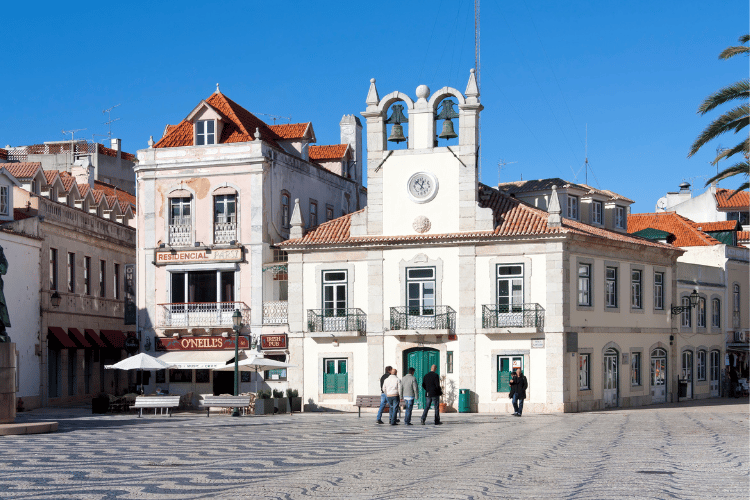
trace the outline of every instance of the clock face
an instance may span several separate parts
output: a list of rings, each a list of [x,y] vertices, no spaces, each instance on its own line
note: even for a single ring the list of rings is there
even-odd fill
[[[408,182],[407,187],[408,193],[413,201],[420,203],[424,203],[433,199],[437,192],[438,183],[437,182],[437,178],[431,174],[423,172],[418,172],[411,176]]]

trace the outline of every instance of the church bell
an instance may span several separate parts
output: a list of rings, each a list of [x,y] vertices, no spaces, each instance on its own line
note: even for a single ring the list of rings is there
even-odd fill
[[[400,123],[408,123],[408,119],[403,115],[403,105],[392,105],[392,113],[385,123],[393,125],[390,136],[386,139],[390,142],[400,143],[407,140],[403,133],[403,127]]]
[[[441,104],[441,110],[436,116],[436,120],[444,120],[441,133],[437,136],[441,139],[452,139],[458,137],[454,130],[453,124],[451,120],[460,116],[453,108],[455,104],[451,99],[444,99]]]
[[[438,137],[441,139],[452,139],[458,137],[454,130],[453,124],[451,120],[447,119],[443,123],[442,130]]]

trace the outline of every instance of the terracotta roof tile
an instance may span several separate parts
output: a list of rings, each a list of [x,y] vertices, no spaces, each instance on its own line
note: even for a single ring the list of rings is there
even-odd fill
[[[583,191],[587,194],[598,194],[614,200],[620,200],[630,203],[634,203],[634,201],[611,191],[598,189],[585,184],[578,184],[570,182],[560,178],[550,178],[546,179],[519,181],[500,183],[498,188],[508,194],[525,193],[529,192],[550,190],[554,184],[559,188],[571,188]]]
[[[673,212],[660,212],[658,213],[635,214],[628,216],[628,232],[633,233],[648,228],[656,229],[670,233],[672,236],[668,241],[672,244],[679,247],[698,246],[712,246],[722,243],[698,229],[700,225],[685,217]]]
[[[133,212],[136,210],[136,197],[128,192],[116,188],[114,185],[100,181],[95,181],[94,183],[95,189],[102,191],[107,197],[107,198],[116,196],[120,202],[122,211],[125,212],[125,205],[130,205]],[[113,206],[110,201],[110,206]]]
[[[0,164],[0,167],[4,168],[12,175],[18,179],[32,179],[42,167],[40,162],[19,162],[17,163],[6,163]]]
[[[337,145],[332,145],[310,146],[308,150],[310,161],[337,160],[344,157],[349,148],[349,144],[341,144]]]
[[[575,234],[654,247],[667,248],[671,246],[621,233],[591,226],[573,220],[563,219],[561,227],[547,227],[548,213],[490,187],[480,184],[479,189],[480,206],[492,208],[496,225],[494,231],[479,231],[459,233],[388,236],[350,236],[351,217],[362,210],[321,224],[300,239],[283,241],[280,246],[311,246],[341,243],[353,244],[445,240],[499,239],[509,237],[566,234]]]
[[[103,191],[97,189],[93,189],[92,192],[94,199],[95,203],[98,204],[100,203],[102,199],[105,195]]]
[[[59,177],[59,171],[55,170],[49,170],[44,172],[46,182],[48,185],[52,185],[57,177]]]
[[[739,230],[741,227],[738,221],[720,221],[716,222],[696,222],[695,225],[701,230],[705,232],[726,231],[732,231]]]
[[[76,183],[76,178],[71,175],[67,172],[60,172],[60,178],[62,182],[66,192],[69,192]]]
[[[737,241],[740,242],[750,242],[750,231],[738,231],[737,234]]]
[[[305,123],[285,124],[270,125],[269,128],[274,132],[282,139],[287,140],[304,138],[307,131],[311,124],[309,121]]]
[[[748,209],[750,206],[750,195],[748,191],[741,191],[733,196],[734,190],[722,189],[717,189],[716,193],[717,207],[720,208],[733,208]]]
[[[81,197],[82,198],[83,198],[87,195],[90,190],[90,185],[88,184],[83,184],[79,183],[78,185],[77,183],[79,193]]]

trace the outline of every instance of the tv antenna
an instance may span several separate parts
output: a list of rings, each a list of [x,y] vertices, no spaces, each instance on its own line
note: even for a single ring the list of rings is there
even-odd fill
[[[587,123],[585,126],[585,160],[584,164],[585,170],[585,184],[588,185],[588,180],[587,176],[588,172],[589,164],[587,152]],[[580,173],[580,168],[579,171]]]
[[[61,131],[63,135],[71,134],[71,142],[75,141],[74,140],[74,134],[77,132],[88,130],[85,128],[81,129],[67,130],[63,130]]]
[[[475,69],[477,88],[481,95],[481,84],[480,71],[481,67],[480,60],[480,0],[474,0],[475,26]],[[481,113],[477,117],[477,153],[476,157],[479,176],[481,180]]]
[[[111,140],[112,135],[111,128],[111,124],[115,122],[120,120],[120,118],[111,119],[111,111],[115,108],[120,106],[122,104],[118,104],[114,106],[113,106],[102,111],[102,112],[107,114],[108,116],[108,121],[104,122],[104,124],[108,126],[108,134],[107,138]]]
[[[506,167],[508,165],[518,163],[517,161],[509,162],[506,161],[502,159],[500,159],[497,164],[498,168],[498,185],[499,187],[501,174],[502,169]]]
[[[290,124],[291,120],[291,116],[282,116],[270,114],[262,113],[254,113],[252,114],[266,116],[272,118],[273,122],[273,125],[275,125],[277,119],[282,120],[282,119],[287,120]]]

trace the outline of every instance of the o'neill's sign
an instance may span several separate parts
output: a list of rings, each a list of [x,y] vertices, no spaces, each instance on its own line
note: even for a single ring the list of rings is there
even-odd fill
[[[183,350],[214,350],[235,349],[235,344],[234,335],[228,337],[214,336],[171,338],[156,337],[156,351]],[[239,336],[239,349],[249,349],[250,345],[247,337]]]
[[[164,250],[160,249],[155,252],[155,258],[154,262],[156,265],[205,263],[224,262],[242,262],[244,255],[244,250],[242,246],[235,248],[213,249],[177,250]]]

